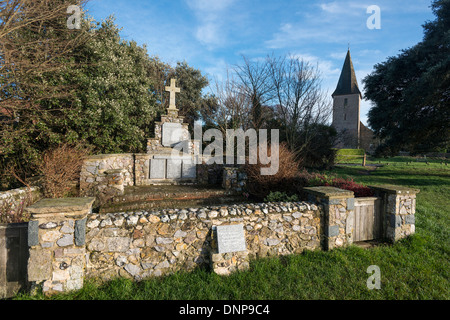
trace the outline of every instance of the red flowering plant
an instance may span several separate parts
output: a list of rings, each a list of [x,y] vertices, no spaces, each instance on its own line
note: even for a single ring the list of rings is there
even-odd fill
[[[374,191],[370,188],[366,186],[357,183],[351,178],[346,179],[328,175],[316,173],[308,173],[304,170],[300,175],[307,180],[306,186],[310,187],[317,186],[330,186],[354,192],[355,197],[367,197],[374,196]]]
[[[366,186],[357,183],[353,181],[353,179],[334,178],[332,181],[331,186],[346,190],[353,191],[356,198],[357,197],[369,197],[374,196],[374,191],[370,188]]]

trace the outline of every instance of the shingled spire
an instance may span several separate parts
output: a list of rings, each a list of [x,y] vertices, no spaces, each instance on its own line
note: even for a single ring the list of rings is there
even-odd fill
[[[335,91],[332,96],[344,95],[357,94],[362,95],[359,89],[352,61],[351,59],[350,50],[348,50],[347,54],[337,87]]]

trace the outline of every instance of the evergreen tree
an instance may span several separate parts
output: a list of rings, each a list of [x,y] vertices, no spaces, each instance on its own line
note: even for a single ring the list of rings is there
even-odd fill
[[[423,41],[409,49],[403,50],[401,54],[375,66],[375,71],[364,79],[365,87],[365,96],[373,102],[374,106],[369,112],[369,125],[383,142],[378,151],[383,151],[393,154],[397,153],[401,149],[414,152],[439,151],[449,149],[450,139],[450,0],[435,0],[432,5],[433,12],[437,16],[435,20],[424,24],[424,36]]]
[[[140,47],[133,41],[125,41],[121,39],[119,34],[120,30],[114,23],[114,19],[110,17],[97,28],[89,27],[92,38],[75,52],[73,58],[81,62],[84,67],[77,70],[71,81],[77,85],[77,91],[70,101],[64,101],[69,107],[64,109],[64,126],[61,126],[61,132],[69,142],[82,140],[95,147],[97,153],[143,152],[146,147],[146,140],[152,132],[152,124],[160,107],[155,96],[154,83],[149,70],[150,63],[146,47]]]

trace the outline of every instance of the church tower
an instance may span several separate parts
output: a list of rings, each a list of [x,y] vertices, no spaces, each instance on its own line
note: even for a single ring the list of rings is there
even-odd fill
[[[361,144],[361,133],[360,108],[362,95],[359,89],[350,53],[350,50],[348,50],[336,90],[332,93],[333,101],[333,121],[332,125],[337,131],[339,136],[339,140],[336,147],[341,148],[360,148]]]

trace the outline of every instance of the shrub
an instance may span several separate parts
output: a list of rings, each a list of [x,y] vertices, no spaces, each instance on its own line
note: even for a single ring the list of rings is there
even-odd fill
[[[261,168],[271,166],[269,165],[263,165],[260,163],[252,165],[247,164],[245,169],[248,177],[247,189],[250,194],[260,199],[263,199],[269,195],[271,191],[292,192],[292,180],[296,178],[299,172],[298,165],[295,158],[295,154],[291,152],[285,143],[279,145],[279,171],[274,175],[261,175]],[[268,154],[271,155],[271,148],[268,146]]]
[[[296,194],[290,195],[289,195],[285,192],[281,192],[278,191],[274,192],[270,192],[268,196],[264,199],[264,202],[295,202],[300,200]]]
[[[328,169],[335,164],[336,151],[333,147],[336,141],[337,135],[335,128],[326,125],[316,124],[305,127],[300,133],[297,140],[297,145],[303,145],[299,154],[302,166],[313,169]]]
[[[88,155],[90,150],[80,145],[74,146],[67,144],[62,144],[55,148],[47,151],[43,155],[42,160],[38,166],[38,172],[42,175],[40,183],[42,185],[44,196],[50,198],[61,198],[65,196],[79,180],[82,163],[84,158]]]
[[[342,189],[352,191],[354,192],[355,197],[367,197],[374,196],[374,191],[370,188],[357,183],[353,181],[353,179],[334,178],[331,183],[330,186],[336,187]]]
[[[335,176],[317,173],[313,173],[303,170],[299,174],[297,181],[303,181],[300,183],[293,183],[297,188],[297,190],[300,194],[303,187],[327,186],[331,186],[342,189],[346,190],[353,191],[356,197],[365,197],[374,196],[374,191],[370,188],[366,186],[359,184],[355,182],[350,178],[347,179],[341,178]]]

